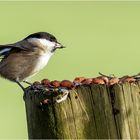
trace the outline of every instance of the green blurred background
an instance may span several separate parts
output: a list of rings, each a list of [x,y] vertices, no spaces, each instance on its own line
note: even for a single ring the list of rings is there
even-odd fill
[[[135,74],[139,72],[140,46],[140,2],[0,2],[0,44],[12,43],[17,41],[34,32],[42,31],[46,31],[55,35],[62,44],[68,47],[62,50],[57,51],[55,55],[51,59],[47,67],[34,77],[30,81],[40,80],[44,78],[48,78],[52,80],[56,79],[60,80],[65,79],[72,79],[77,76],[95,77],[100,72],[107,74],[115,74],[116,76],[129,75]],[[18,138],[22,139],[27,138],[27,134],[26,117],[23,98],[22,100],[22,90],[15,84],[0,78],[0,138],[14,139]]]

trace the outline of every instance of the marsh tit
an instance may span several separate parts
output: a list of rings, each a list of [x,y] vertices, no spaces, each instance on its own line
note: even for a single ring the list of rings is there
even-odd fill
[[[51,34],[46,32],[36,32],[38,33],[34,33],[28,36],[22,40],[12,44],[0,45],[0,59],[1,57],[0,66],[0,73],[1,77],[3,77],[11,81],[16,82],[24,91],[24,87],[21,84],[21,82],[27,82],[28,84],[27,80],[29,77],[34,75],[39,72],[42,68],[46,66],[50,58],[54,53],[57,49],[65,48],[64,47],[64,46],[58,42],[56,38]]]

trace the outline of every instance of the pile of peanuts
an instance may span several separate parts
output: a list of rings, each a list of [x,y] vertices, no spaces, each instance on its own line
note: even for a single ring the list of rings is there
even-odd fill
[[[109,86],[116,84],[120,84],[125,82],[132,83],[136,81],[136,79],[132,77],[128,76],[124,76],[120,78],[116,77],[115,77],[99,76],[95,78],[78,77],[76,77],[73,81],[67,80],[58,81],[58,80],[51,81],[47,79],[44,79],[40,82],[37,81],[33,83],[36,84],[40,84],[47,88],[56,88],[63,87],[69,89],[71,89],[81,85],[99,84],[103,84],[101,85],[105,84]]]
[[[113,76],[113,77],[102,75],[95,78],[77,77],[72,81],[68,80],[64,80],[60,81],[56,80],[51,81],[48,79],[43,79],[40,83],[39,81],[35,81],[31,87],[32,89],[32,86],[36,88],[36,87],[40,87],[44,89],[44,86],[46,91],[50,91],[48,92],[46,92],[47,97],[40,102],[41,106],[43,104],[49,104],[51,101],[49,97],[50,95],[54,95],[52,96],[56,97],[55,102],[59,103],[63,101],[68,96],[69,92],[69,90],[74,89],[79,86],[86,85],[104,85],[111,86],[115,84],[119,84],[127,82],[129,83],[133,83],[140,79],[139,77],[128,76],[124,76],[120,78]],[[48,93],[50,94],[47,94]],[[68,95],[65,95],[66,94]]]

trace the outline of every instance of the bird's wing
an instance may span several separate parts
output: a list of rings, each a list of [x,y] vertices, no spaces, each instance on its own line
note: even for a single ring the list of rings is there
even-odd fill
[[[12,47],[10,46],[4,45],[0,45],[0,59],[1,59],[5,56],[7,56],[12,49]]]
[[[0,45],[0,58],[2,58],[6,56],[11,52],[20,51],[20,50],[29,51],[33,51],[35,47],[34,47],[28,42],[23,40],[23,41],[18,42],[13,44]]]

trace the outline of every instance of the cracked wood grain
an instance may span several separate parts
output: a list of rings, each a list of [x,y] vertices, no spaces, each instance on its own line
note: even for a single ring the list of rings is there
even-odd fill
[[[120,84],[116,84],[112,86],[102,85],[98,85],[94,84],[92,85],[80,86],[76,89],[71,90],[67,99],[61,103],[51,102],[47,104],[40,104],[40,102],[46,98],[40,89],[36,91],[27,89],[24,99],[25,99],[26,115],[27,119],[28,133],[29,139],[140,139],[140,82],[130,83],[126,83]]]

